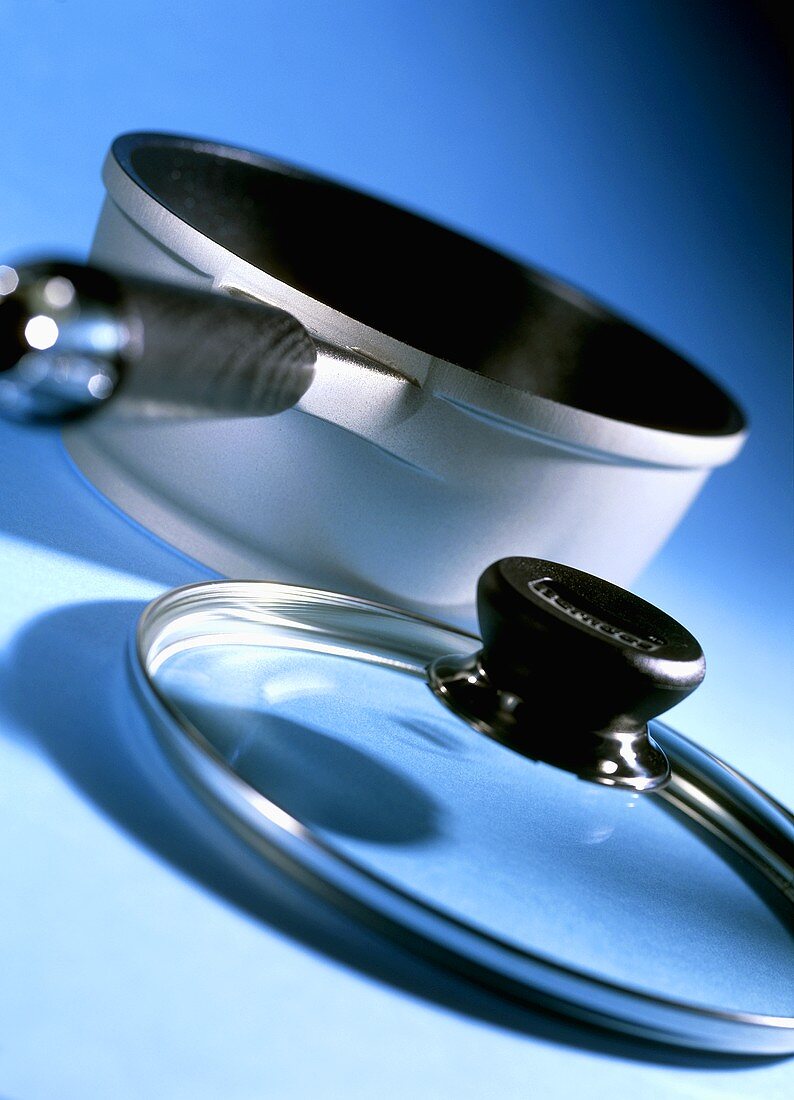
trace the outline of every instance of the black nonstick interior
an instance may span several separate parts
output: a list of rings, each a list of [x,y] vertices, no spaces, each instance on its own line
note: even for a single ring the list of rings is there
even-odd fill
[[[116,140],[113,151],[120,164],[150,195],[185,222],[235,254],[308,295],[391,337],[496,381],[581,409],[625,422],[687,434],[726,435],[740,430],[745,420],[735,403],[713,382],[690,363],[579,293],[455,232],[375,198],[251,153],[198,140],[153,134],[131,134]]]

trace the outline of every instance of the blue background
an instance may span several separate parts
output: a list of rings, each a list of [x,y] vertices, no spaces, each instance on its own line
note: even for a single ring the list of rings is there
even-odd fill
[[[185,131],[252,146],[410,205],[583,286],[705,366],[741,399],[751,418],[752,436],[739,460],[714,475],[693,510],[635,588],[692,627],[710,657],[707,682],[675,715],[675,725],[738,765],[784,800],[794,800],[791,708],[793,514],[790,313],[788,116],[781,59],[763,22],[742,5],[605,2],[285,2],[0,0],[0,258],[46,249],[85,255],[102,198],[99,167],[112,136],[128,128]],[[785,1095],[794,1085],[788,1063],[741,1069],[693,1064],[515,1013],[353,930],[309,902],[263,887],[239,850],[232,875],[224,835],[212,847],[213,824],[167,775],[148,777],[130,739],[134,718],[113,687],[122,639],[142,600],[201,574],[101,504],[70,468],[55,437],[0,424],[4,487],[0,504],[2,711],[0,718],[0,870],[5,898],[0,915],[0,1097],[16,1097],[485,1095],[599,1096],[634,1087],[644,1095]]]

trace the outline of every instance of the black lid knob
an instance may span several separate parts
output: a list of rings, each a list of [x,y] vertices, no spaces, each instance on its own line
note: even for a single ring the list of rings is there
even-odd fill
[[[478,585],[478,611],[484,648],[468,658],[443,658],[430,669],[431,685],[445,702],[479,729],[518,752],[551,763],[596,782],[641,790],[661,787],[669,777],[668,761],[647,732],[647,722],[685,698],[703,679],[706,664],[700,644],[683,626],[654,606],[615,585],[575,569],[545,560],[515,557],[501,560],[484,571]]]

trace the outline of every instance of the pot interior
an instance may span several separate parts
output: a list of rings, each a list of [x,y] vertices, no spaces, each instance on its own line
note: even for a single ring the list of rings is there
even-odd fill
[[[743,413],[723,391],[692,364],[568,286],[533,271],[483,245],[421,217],[364,194],[251,153],[195,140],[148,134],[122,137],[113,150],[123,169],[158,202],[208,238],[303,293],[368,326],[416,348],[491,379],[579,409],[629,423],[691,435],[731,435],[744,427]]]

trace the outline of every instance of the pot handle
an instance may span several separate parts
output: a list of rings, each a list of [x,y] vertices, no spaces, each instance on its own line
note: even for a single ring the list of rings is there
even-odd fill
[[[241,417],[274,415],[297,404],[315,378],[316,349],[305,328],[290,314],[272,306],[127,275],[119,275],[85,265],[50,260],[0,268],[0,413],[22,420],[64,420],[96,409],[118,394],[128,415],[143,417],[205,418],[214,416]]]

